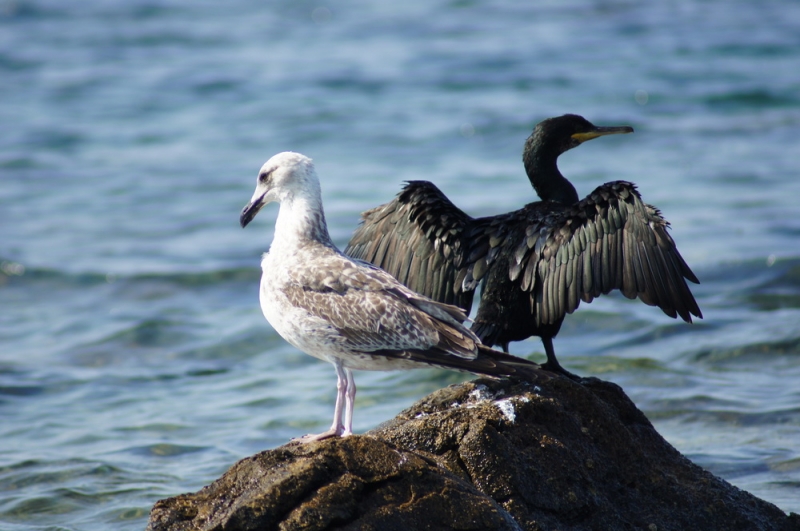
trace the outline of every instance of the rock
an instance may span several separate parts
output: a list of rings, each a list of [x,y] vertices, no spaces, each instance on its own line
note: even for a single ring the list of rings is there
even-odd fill
[[[484,379],[448,387],[429,395],[391,421],[364,435],[333,439],[305,445],[291,443],[240,461],[219,479],[199,492],[158,501],[151,512],[148,531],[229,530],[415,530],[419,529],[498,530],[715,530],[800,531],[800,514],[785,515],[779,508],[731,485],[690,462],[665,441],[617,385],[592,378],[577,383],[564,378],[554,378],[536,386],[526,383]]]
[[[519,529],[507,512],[473,486],[438,466],[435,461],[367,436],[353,436],[304,445],[295,444],[264,452],[238,462],[222,478],[195,494],[184,495],[158,502],[152,511],[149,530],[233,529],[238,530],[343,528],[406,531],[416,529],[510,530]]]

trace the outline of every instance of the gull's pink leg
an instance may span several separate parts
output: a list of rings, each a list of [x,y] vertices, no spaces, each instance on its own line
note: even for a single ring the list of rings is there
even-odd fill
[[[336,436],[348,435],[352,432],[345,433],[345,427],[342,421],[342,414],[347,402],[352,402],[352,399],[347,396],[349,383],[352,379],[352,374],[350,370],[344,369],[340,360],[336,359],[333,363],[337,373],[337,394],[333,422],[330,429],[325,432],[318,434],[309,434],[292,440],[303,443],[307,443],[317,441]],[[352,406],[349,414],[352,415]],[[352,394],[355,395],[355,387]]]
[[[346,377],[347,386],[345,398],[344,421],[344,429],[342,436],[352,435],[352,425],[354,405],[354,401],[356,393],[356,387],[353,374],[350,369],[344,369]]]

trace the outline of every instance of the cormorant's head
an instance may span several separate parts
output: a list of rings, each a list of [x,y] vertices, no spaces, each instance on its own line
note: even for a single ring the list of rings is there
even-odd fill
[[[562,153],[577,146],[586,141],[602,136],[613,134],[623,134],[633,132],[633,128],[629,126],[602,127],[596,126],[581,116],[572,114],[567,114],[562,116],[546,119],[536,125],[533,132],[526,142],[523,157],[527,158],[535,154],[539,156],[556,157]]]
[[[575,147],[588,140],[610,134],[621,134],[634,132],[631,126],[599,127],[580,116],[571,114],[546,119],[536,125],[532,133],[526,141],[523,152],[523,162],[528,176],[537,193],[542,200],[570,204],[578,201],[578,195],[573,185],[561,175],[557,167],[557,159],[564,152]]]

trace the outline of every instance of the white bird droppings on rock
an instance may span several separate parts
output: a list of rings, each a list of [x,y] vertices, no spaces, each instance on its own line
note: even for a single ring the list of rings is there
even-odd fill
[[[500,400],[494,402],[495,405],[509,422],[514,423],[516,418],[516,414],[514,400],[515,399],[510,398],[506,399]],[[527,397],[516,397],[516,400],[525,403],[530,401]]]

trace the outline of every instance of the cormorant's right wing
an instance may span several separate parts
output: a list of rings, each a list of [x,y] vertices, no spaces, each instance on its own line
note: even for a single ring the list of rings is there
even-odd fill
[[[440,302],[457,306],[469,312],[475,290],[464,291],[461,286],[466,273],[465,255],[467,244],[463,238],[472,218],[459,209],[432,183],[425,181],[410,181],[391,202],[362,213],[362,223],[356,230],[344,252],[349,256],[370,262],[384,269],[412,290]]]
[[[697,278],[683,259],[667,230],[668,224],[658,209],[643,202],[634,184],[622,180],[603,184],[577,204],[555,209],[546,203],[532,203],[517,211],[500,216],[475,220],[469,237],[480,244],[471,246],[467,261],[467,272],[464,289],[473,289],[502,259],[507,267],[508,279],[515,288],[529,293],[536,327],[556,323],[575,310],[581,301],[588,302],[601,295],[618,289],[628,298],[638,298],[648,305],[659,306],[667,315],[691,322],[692,316],[703,317],[686,281],[698,283]]]

